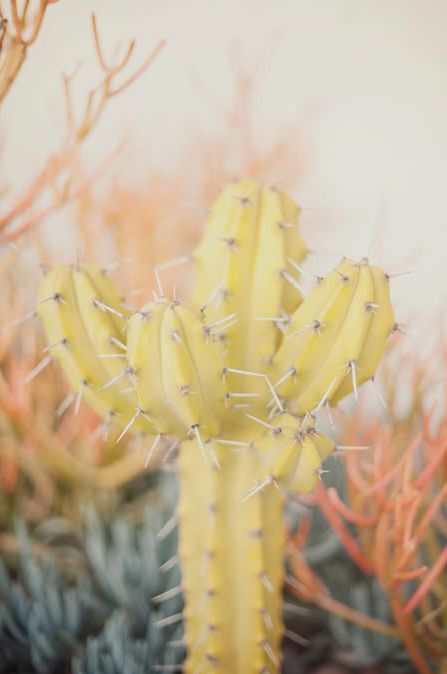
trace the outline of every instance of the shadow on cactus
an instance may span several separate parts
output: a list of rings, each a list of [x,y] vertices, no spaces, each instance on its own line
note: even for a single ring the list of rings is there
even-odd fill
[[[312,491],[320,476],[324,459],[338,448],[316,425],[320,411],[348,395],[373,376],[395,323],[389,297],[388,277],[364,258],[357,262],[344,258],[326,278],[315,277],[306,298],[301,283],[301,264],[307,253],[298,228],[299,209],[283,191],[246,179],[229,184],[211,207],[203,238],[191,258],[195,268],[195,287],[190,301],[166,296],[159,271],[155,299],[130,315],[106,274],[88,265],[58,266],[45,272],[38,295],[38,310],[48,338],[48,358],[60,361],[74,391],[71,401],[77,411],[82,400],[102,414],[118,440],[131,431],[147,436],[147,462],[155,452],[179,445],[180,502],[178,510],[180,526],[179,553],[185,602],[184,616],[187,657],[183,670],[188,674],[222,671],[237,674],[279,672],[282,656],[282,589],[284,581],[285,534],[282,521],[285,495],[289,490]]]

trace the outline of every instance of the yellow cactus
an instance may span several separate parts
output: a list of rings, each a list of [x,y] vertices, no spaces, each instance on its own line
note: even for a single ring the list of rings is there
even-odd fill
[[[285,541],[282,520],[284,491],[311,491],[320,475],[322,462],[335,448],[334,442],[315,428],[315,418],[324,403],[333,404],[373,376],[394,323],[386,275],[363,259],[358,263],[345,259],[325,278],[321,278],[303,301],[298,271],[306,250],[297,230],[298,207],[281,191],[246,179],[229,184],[212,207],[203,238],[195,252],[196,278],[192,304],[160,298],[128,318],[108,280],[97,269],[60,267],[48,273],[41,284],[39,308],[54,356],[59,359],[75,389],[86,380],[85,400],[100,412],[115,411],[128,431],[133,423],[149,424],[156,439],[169,434],[181,442],[179,457],[180,495],[180,553],[184,593],[187,657],[184,673],[274,674],[280,670],[282,633],[281,598]],[[122,377],[130,377],[136,389],[123,396],[119,386]],[[122,363],[99,357],[112,351],[126,356]]]

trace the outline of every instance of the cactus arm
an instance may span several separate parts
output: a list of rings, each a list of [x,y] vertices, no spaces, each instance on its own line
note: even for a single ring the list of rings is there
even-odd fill
[[[109,314],[101,310],[94,303],[94,299],[104,303],[105,299],[92,284],[88,272],[81,268],[75,271],[69,266],[59,266],[45,273],[38,291],[38,313],[42,320],[49,344],[49,349],[52,356],[60,362],[72,388],[82,392],[82,397],[99,415],[104,416],[113,413],[115,421],[123,427],[134,415],[136,404],[136,394],[132,391],[121,392],[126,385],[124,376],[109,387],[107,383],[122,372],[126,365],[125,359],[100,359],[99,355],[105,353],[111,354],[124,353],[111,344],[110,336],[121,342],[123,338],[122,329],[118,331]],[[145,419],[139,419],[136,424],[136,429],[148,431],[150,427]],[[111,300],[112,291],[110,289],[106,299]],[[126,325],[121,318],[121,326]],[[108,387],[104,390],[99,390],[104,386]],[[109,280],[105,279],[103,285]]]
[[[357,364],[357,383],[360,385],[373,377],[381,360],[387,340],[392,331],[395,321],[390,299],[389,282],[383,271],[376,267],[371,267],[374,289],[374,299],[367,309],[371,314],[371,320],[367,338]],[[352,391],[352,378],[347,377],[331,398],[331,404],[335,404]]]
[[[196,425],[202,430],[204,437],[219,433],[224,407],[223,363],[219,346],[207,332],[201,315],[178,302],[161,301],[153,305],[148,305],[129,321],[128,352],[129,363],[137,374],[137,388],[140,405],[153,421],[159,432],[176,435],[182,440]]]

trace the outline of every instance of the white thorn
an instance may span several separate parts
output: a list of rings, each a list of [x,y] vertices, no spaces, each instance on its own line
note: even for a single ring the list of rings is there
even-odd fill
[[[155,596],[151,598],[151,602],[156,604],[161,603],[170,599],[182,593],[182,587],[183,586],[179,585]]]
[[[204,313],[206,309],[209,305],[215,298],[219,292],[223,289],[223,284],[219,283],[217,287],[215,289],[211,294],[205,303],[200,309],[201,312]]]
[[[285,637],[301,646],[309,646],[309,640],[303,637],[288,629],[287,628],[284,632]]]
[[[138,417],[142,414],[142,410],[139,408],[137,408],[135,413],[128,423],[126,425],[118,437],[115,444],[118,444],[120,441],[129,430]]]
[[[232,320],[237,317],[236,313],[232,313],[221,319],[220,319],[209,325],[205,326],[207,330],[212,330],[216,327],[227,322]]]
[[[297,280],[286,271],[282,269],[281,273],[281,277],[285,280],[302,294],[303,294],[304,296],[305,292]]]
[[[101,311],[110,313],[124,320],[126,319],[125,315],[115,309],[104,303],[98,299],[94,299],[93,302],[94,306],[101,310]]]
[[[159,572],[164,573],[169,571],[177,565],[179,564],[179,558],[177,554],[175,554],[165,562],[159,567]]]
[[[388,409],[388,407],[386,402],[381,393],[376,381],[374,377],[373,378],[372,376],[371,381],[373,384],[375,391],[375,393],[380,403],[386,412]]]
[[[177,440],[174,440],[168,447],[164,455],[162,463],[165,464],[167,463],[172,453],[178,448],[179,444]]]
[[[267,655],[270,659],[274,666],[277,668],[280,666],[280,660],[275,654],[270,644],[266,641],[262,641],[261,643],[262,647]]]
[[[155,438],[147,454],[144,465],[144,468],[147,468],[155,450],[157,447],[160,441],[163,436],[160,432]]]
[[[162,298],[165,297],[163,287],[162,287],[160,275],[158,270],[157,267],[154,269],[154,273],[156,281],[157,291],[158,295]]]
[[[158,264],[156,267],[156,271],[162,271],[170,269],[193,261],[193,256],[191,253],[185,255],[170,259],[163,263]]]
[[[236,398],[242,397],[249,398],[255,397],[259,397],[259,394],[255,393],[237,392],[230,392],[225,395],[229,398],[237,397]]]
[[[126,354],[122,353],[118,353],[120,354],[98,354],[98,358],[103,359],[107,359],[126,358]]]
[[[275,428],[275,427],[259,418],[247,413],[246,412],[246,416],[257,423],[274,432]]]
[[[334,377],[334,378],[324,394],[317,407],[314,411],[315,414],[317,414],[321,408],[327,401],[329,397],[331,391],[338,377]]]
[[[248,491],[245,495],[241,500],[241,502],[245,502],[252,497],[265,488],[269,485],[275,482],[274,478],[271,476],[269,476],[260,483]]]
[[[169,518],[165,524],[156,534],[156,538],[161,541],[165,539],[175,528],[177,526],[178,520],[177,514],[175,513]]]
[[[263,321],[277,323],[285,323],[289,322],[290,318],[288,317],[258,317],[253,320],[258,321]]]
[[[356,368],[356,364],[355,360],[350,360],[348,364],[348,366],[351,370],[352,382],[355,400],[358,401],[358,392],[357,383]]]
[[[221,466],[215,453],[212,443],[208,442],[207,445],[208,450],[214,463],[219,470],[221,469]]]
[[[38,313],[34,310],[29,312],[20,318],[13,321],[8,324],[8,327],[17,327],[26,322],[32,319],[37,317]]]
[[[325,408],[327,413],[330,425],[333,431],[337,430],[336,429],[334,421],[329,402],[326,400],[325,404]]]
[[[369,446],[357,446],[353,445],[351,446],[341,445],[337,445],[335,450],[344,451],[366,451],[371,449],[371,447]]]
[[[323,325],[320,321],[316,320],[315,319],[312,323],[290,334],[286,335],[286,339],[288,339],[299,335],[309,331],[313,329],[313,330],[319,334],[320,334],[320,330],[323,326]]]
[[[40,374],[53,360],[53,357],[50,355],[48,355],[40,361],[28,374],[25,378],[25,384],[27,384]]]
[[[70,391],[67,395],[59,405],[56,409],[55,412],[57,418],[61,418],[68,409],[74,400],[75,398],[75,393],[71,392]]]
[[[79,412],[81,402],[85,388],[87,385],[87,381],[84,379],[82,379],[79,386],[76,396],[76,398],[74,408],[74,412],[75,416],[77,416]]]
[[[293,367],[292,367],[279,379],[278,379],[274,385],[275,389],[282,384],[293,375],[297,375],[297,370]]]
[[[180,613],[174,614],[170,616],[160,619],[154,623],[157,627],[163,627],[171,625],[177,622],[179,622],[183,619],[183,615],[180,611]]]
[[[321,279],[320,275],[310,273],[306,270],[294,260],[290,257],[286,258],[288,263],[297,271],[304,276],[313,281]]]
[[[206,450],[205,446],[201,437],[198,424],[194,424],[191,428],[192,429],[200,448],[203,457],[207,465],[209,465],[208,456],[207,458]]]
[[[265,572],[262,572],[259,577],[261,581],[261,582],[269,593],[272,593],[274,590],[273,586],[270,580]]]
[[[251,442],[220,439],[213,439],[214,444],[215,443],[222,444],[232,446],[247,447],[247,448],[251,446]]]
[[[98,392],[101,392],[111,387],[120,380],[120,379],[133,373],[133,369],[129,366],[122,371],[116,375],[102,386],[98,389]]]
[[[119,348],[123,350],[123,351],[127,351],[127,348],[125,344],[117,338],[115,336],[111,335],[109,338],[109,342]]]

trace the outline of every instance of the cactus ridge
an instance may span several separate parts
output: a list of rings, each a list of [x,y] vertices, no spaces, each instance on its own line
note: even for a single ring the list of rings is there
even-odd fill
[[[186,674],[207,674],[219,670],[236,674],[273,674],[280,670],[282,633],[281,596],[284,568],[283,491],[311,491],[320,475],[322,462],[336,448],[333,441],[315,428],[316,417],[323,404],[334,404],[374,375],[394,323],[387,276],[364,258],[357,263],[345,258],[324,278],[319,278],[305,300],[301,290],[300,263],[308,252],[297,227],[299,209],[283,191],[246,179],[230,183],[212,206],[204,234],[194,254],[196,274],[192,303],[160,297],[130,317],[109,279],[92,267],[57,267],[45,274],[39,293],[39,310],[54,357],[60,361],[74,390],[82,389],[84,400],[101,414],[113,412],[123,429],[120,437],[134,426],[156,435],[153,448],[164,435],[173,436],[181,443],[179,455],[180,493],[180,552],[185,608]],[[131,389],[123,394],[124,383]]]

